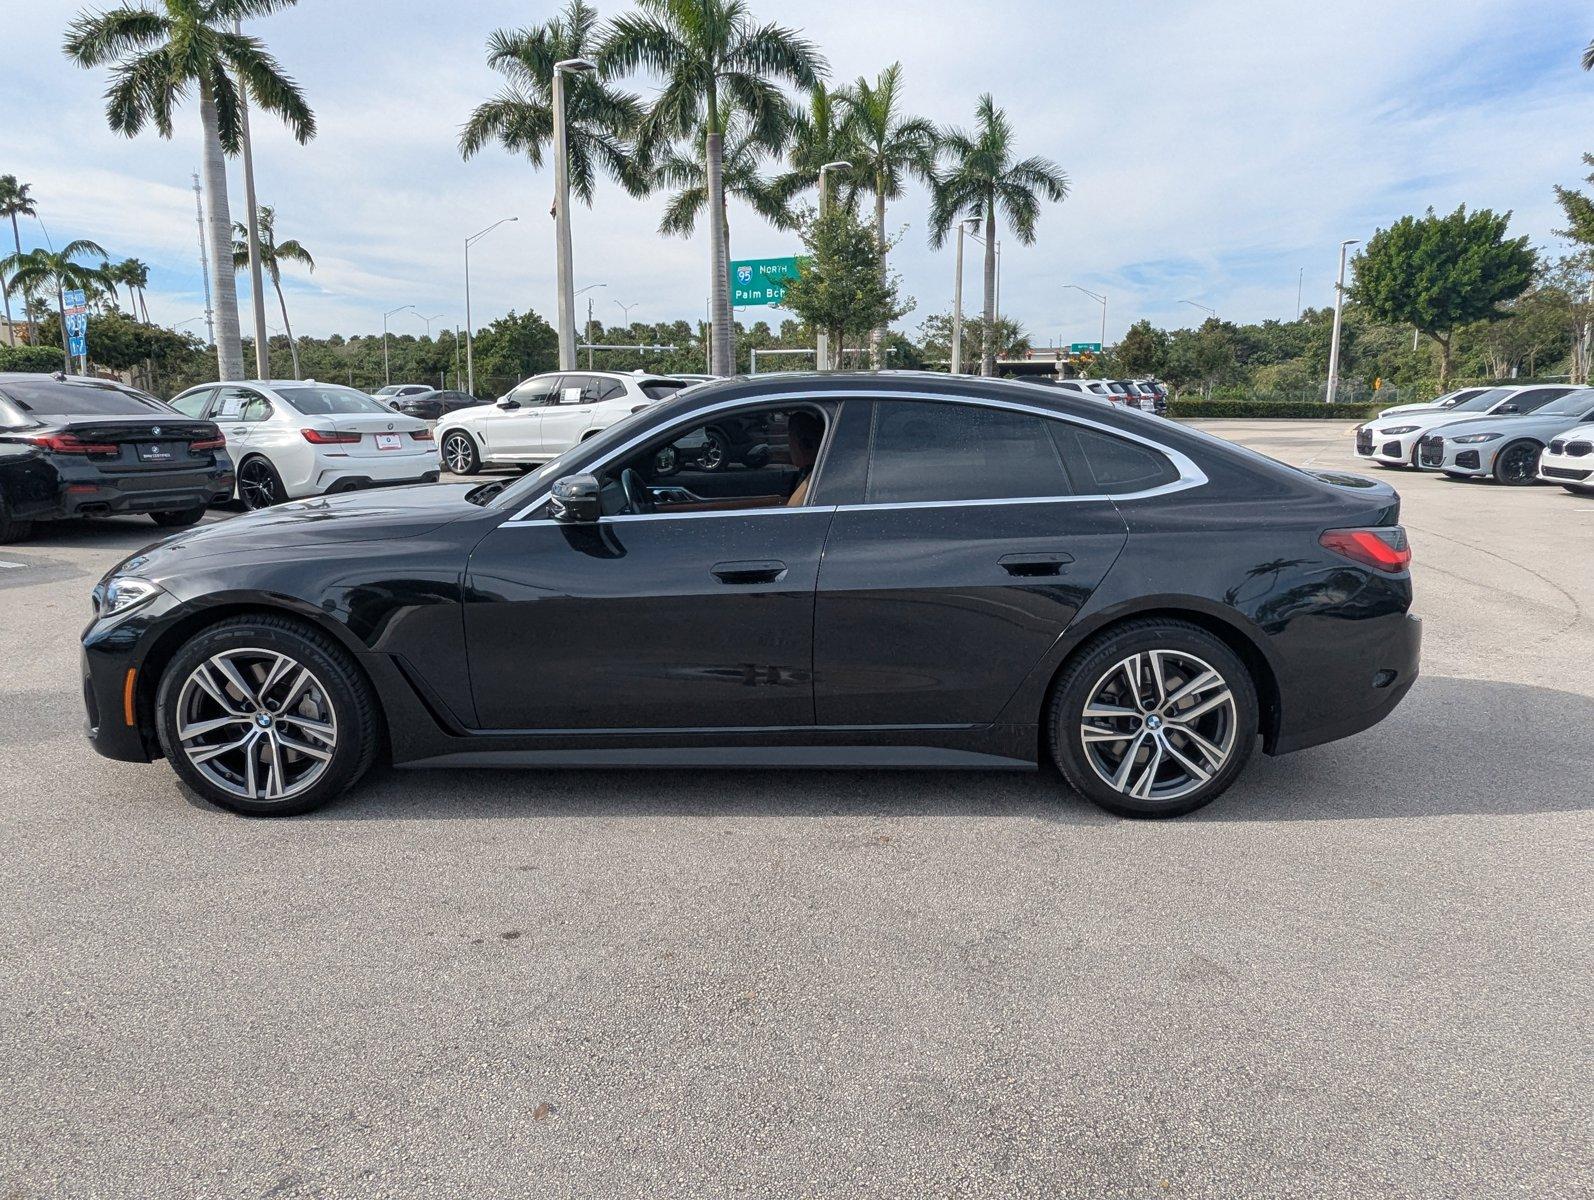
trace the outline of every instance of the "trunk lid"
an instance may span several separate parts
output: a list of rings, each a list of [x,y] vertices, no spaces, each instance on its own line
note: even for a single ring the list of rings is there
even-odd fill
[[[114,448],[114,452],[87,453],[83,458],[104,472],[119,474],[157,473],[164,471],[189,471],[214,464],[217,451],[213,449],[194,451],[193,443],[222,440],[223,435],[214,423],[175,416],[171,418],[134,416],[67,419],[55,423],[53,432],[93,446]]]
[[[395,412],[390,414],[373,413],[369,414],[331,414],[310,418],[316,427],[334,429],[341,433],[358,433],[360,441],[328,448],[344,453],[353,458],[388,458],[415,455],[423,456],[436,453],[431,440],[417,440],[412,434],[426,431],[426,422]]]
[[[1317,480],[1354,507],[1349,509],[1343,523],[1336,517],[1336,523],[1370,526],[1393,526],[1399,523],[1401,501],[1398,492],[1386,482],[1353,473],[1330,470],[1305,470],[1305,474]]]

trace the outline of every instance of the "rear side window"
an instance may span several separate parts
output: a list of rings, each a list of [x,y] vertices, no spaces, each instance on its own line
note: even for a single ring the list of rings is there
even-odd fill
[[[1167,457],[1150,447],[1087,427],[1054,420],[1048,423],[1077,493],[1087,495],[1121,495],[1147,490],[1177,481],[1179,473]]]
[[[1045,418],[998,409],[941,402],[877,401],[875,407],[865,499],[866,503],[913,503],[1020,498],[1068,495],[1070,490],[1058,448],[1046,430]]]

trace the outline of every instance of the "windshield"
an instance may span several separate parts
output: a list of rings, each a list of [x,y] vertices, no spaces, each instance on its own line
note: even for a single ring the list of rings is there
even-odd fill
[[[42,377],[37,380],[9,380],[0,385],[0,392],[9,397],[23,412],[35,417],[85,416],[90,417],[169,415],[175,411],[153,397],[133,390],[89,383],[66,383]]]
[[[1514,389],[1508,388],[1493,388],[1485,391],[1453,406],[1451,411],[1485,412],[1491,408]]]
[[[335,386],[293,386],[274,389],[288,404],[303,415],[374,414],[391,415],[390,410],[369,396],[350,388]]]
[[[1594,408],[1594,389],[1583,389],[1579,388],[1537,409],[1535,415],[1546,416],[1578,416]]]

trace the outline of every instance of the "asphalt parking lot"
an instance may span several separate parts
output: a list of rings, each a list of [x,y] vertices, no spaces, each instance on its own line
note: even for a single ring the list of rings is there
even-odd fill
[[[1591,812],[1594,805],[1594,503],[1551,488],[1506,489],[1405,473],[1384,475],[1402,489],[1425,631],[1424,678],[1391,720],[1354,739],[1280,760],[1260,758],[1229,794],[1196,816],[1161,824],[1106,817],[1046,774],[379,772],[347,802],[304,819],[248,821],[186,801],[167,768],[100,761],[83,741],[76,647],[94,579],[159,532],[144,519],[42,527],[30,544],[0,548],[0,819],[6,832],[0,891],[0,1196],[1050,1196],[1541,1196],[1590,1188]],[[1346,423],[1212,422],[1214,430],[1297,464],[1356,469]]]

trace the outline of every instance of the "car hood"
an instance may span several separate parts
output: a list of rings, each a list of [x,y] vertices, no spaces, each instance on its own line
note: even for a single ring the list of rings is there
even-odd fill
[[[1436,412],[1447,411],[1423,402],[1392,406],[1380,411],[1374,421],[1381,421],[1391,417],[1416,412],[1432,411]]]
[[[223,521],[192,527],[159,542],[115,567],[109,574],[135,573],[155,578],[183,564],[222,555],[249,557],[273,550],[296,550],[309,546],[350,546],[420,536],[459,519],[484,514],[484,509],[464,498],[481,484],[429,484],[365,491],[292,502]]]
[[[1498,433],[1504,436],[1522,436],[1547,439],[1575,426],[1582,419],[1576,416],[1524,414],[1526,415],[1480,416],[1465,420],[1446,423],[1434,427],[1431,432],[1449,438],[1463,434]]]
[[[1426,431],[1441,425],[1461,423],[1474,419],[1488,419],[1488,414],[1454,414],[1449,410],[1417,410],[1405,413],[1399,413],[1389,418],[1379,418],[1364,424],[1363,428],[1371,429],[1377,434],[1382,434],[1386,428],[1406,427],[1410,426],[1422,431]]]

